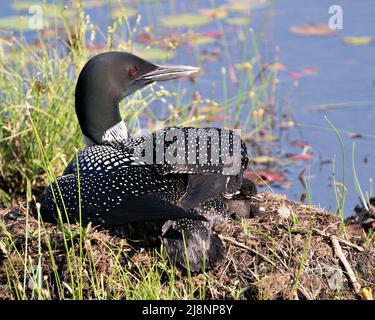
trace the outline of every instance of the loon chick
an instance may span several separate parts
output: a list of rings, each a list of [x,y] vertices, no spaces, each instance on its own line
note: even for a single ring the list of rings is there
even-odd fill
[[[243,177],[242,185],[238,193],[232,194],[225,194],[225,202],[228,206],[228,210],[237,218],[247,218],[261,216],[255,209],[251,207],[252,197],[257,194],[257,188],[253,182]]]
[[[46,190],[40,211],[44,219],[88,223],[105,226],[119,226],[136,222],[154,222],[161,225],[160,239],[169,253],[183,266],[189,264],[191,271],[200,271],[204,265],[207,269],[213,266],[224,257],[224,249],[219,237],[212,229],[214,224],[227,218],[229,214],[222,195],[234,193],[242,186],[242,174],[248,163],[246,145],[237,134],[230,130],[215,128],[172,127],[159,130],[151,134],[130,138],[125,125],[120,116],[118,104],[125,97],[155,81],[162,81],[191,76],[198,72],[199,68],[183,66],[164,66],[156,65],[127,52],[107,52],[96,56],[87,62],[80,74],[76,85],[75,98],[75,109],[87,147],[81,151],[72,160],[61,177]]]

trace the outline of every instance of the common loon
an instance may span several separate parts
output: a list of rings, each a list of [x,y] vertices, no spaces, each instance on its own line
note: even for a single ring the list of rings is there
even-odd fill
[[[82,69],[76,85],[75,98],[75,109],[87,147],[78,153],[69,164],[61,177],[46,190],[41,207],[41,213],[44,219],[88,223],[107,227],[138,223],[150,224],[158,229],[158,236],[171,257],[184,267],[188,265],[191,271],[198,271],[213,266],[224,257],[224,247],[218,235],[213,231],[213,227],[230,217],[223,195],[237,194],[242,185],[243,170],[247,167],[248,161],[246,145],[236,133],[230,130],[213,128],[172,127],[161,129],[153,133],[130,138],[126,126],[120,117],[119,102],[127,96],[153,82],[192,76],[199,72],[199,68],[184,66],[162,66],[151,63],[127,52],[106,52],[91,58]]]

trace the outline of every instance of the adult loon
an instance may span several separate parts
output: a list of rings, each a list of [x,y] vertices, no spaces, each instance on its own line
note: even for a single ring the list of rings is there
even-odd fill
[[[87,147],[81,151],[72,160],[61,177],[46,190],[41,207],[41,213],[44,219],[88,223],[105,226],[119,226],[134,223],[151,224],[167,251],[182,266],[188,266],[192,272],[213,266],[224,257],[224,247],[219,237],[213,230],[214,225],[228,219],[229,213],[222,194],[237,194],[242,184],[242,174],[248,163],[246,146],[239,135],[230,130],[215,128],[171,127],[162,129],[150,134],[131,138],[120,116],[119,102],[127,96],[155,81],[162,81],[195,75],[200,69],[186,66],[160,66],[144,60],[130,53],[122,52],[108,52],[97,55],[89,60],[81,71],[76,85],[75,98],[75,109]]]

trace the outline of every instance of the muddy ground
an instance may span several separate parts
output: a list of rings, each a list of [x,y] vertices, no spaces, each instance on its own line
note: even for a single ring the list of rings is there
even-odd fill
[[[173,269],[175,280],[174,286],[181,292],[185,292],[191,283],[196,288],[205,288],[204,298],[211,299],[370,299],[375,285],[375,254],[373,238],[365,233],[353,232],[345,227],[343,221],[336,216],[316,207],[288,201],[284,196],[267,193],[260,193],[251,201],[252,212],[262,212],[262,217],[238,220],[228,224],[220,225],[217,230],[226,246],[227,256],[223,263],[204,274],[187,275],[185,271],[178,268]],[[70,283],[70,276],[61,227],[46,223],[42,237],[38,238],[38,221],[31,215],[27,216],[25,207],[21,204],[9,210],[0,210],[0,299],[17,299],[16,287],[23,283],[25,246],[25,235],[26,215],[29,223],[28,256],[29,265],[35,265],[38,258],[39,242],[43,274],[43,281],[46,288],[45,298],[58,298],[55,280],[57,274],[62,282]],[[156,259],[155,248],[135,248],[119,236],[107,230],[90,229],[86,232],[82,250],[89,253],[95,263],[95,269],[105,288],[114,285],[109,283],[114,267],[113,251],[124,269],[132,274],[135,279],[143,277],[140,270],[151,267]],[[74,251],[79,256],[79,226],[72,226],[74,236],[73,243],[68,243],[70,254]],[[83,298],[90,299],[96,297],[84,273],[83,289]],[[161,287],[167,290],[169,278],[161,276]],[[31,298],[32,282],[28,281],[27,294]],[[130,298],[119,288],[118,298]],[[70,298],[70,294],[68,286],[63,296]],[[51,252],[55,262],[55,270],[51,261]],[[50,248],[46,239],[50,239]]]

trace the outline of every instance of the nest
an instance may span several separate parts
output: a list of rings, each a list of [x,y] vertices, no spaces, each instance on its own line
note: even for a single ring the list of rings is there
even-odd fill
[[[80,299],[108,298],[133,299],[142,297],[137,294],[137,280],[141,286],[151,272],[158,275],[157,282],[159,292],[156,298],[163,298],[250,299],[370,299],[375,283],[375,258],[374,243],[364,236],[348,234],[342,219],[321,209],[289,201],[285,197],[268,193],[260,193],[251,202],[251,212],[262,212],[261,217],[239,220],[221,225],[216,228],[225,245],[227,253],[225,261],[204,273],[191,274],[177,267],[165,256],[160,248],[139,246],[108,230],[87,228],[81,233],[79,226],[63,227],[45,223],[41,224],[20,205],[8,210],[0,210],[0,299],[15,299],[22,293],[29,298],[35,298],[35,279],[32,275],[39,261],[42,289],[37,297],[56,299],[77,297],[70,285],[75,277],[74,270],[80,270]],[[80,257],[80,268],[74,269],[73,257]],[[28,220],[28,246],[25,245],[26,219]],[[97,285],[93,284],[93,273],[98,280]],[[174,295],[162,294],[174,291]],[[25,262],[28,270],[25,274]]]

